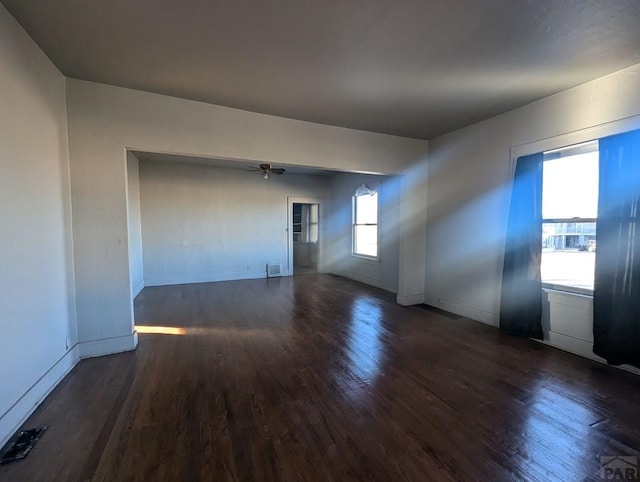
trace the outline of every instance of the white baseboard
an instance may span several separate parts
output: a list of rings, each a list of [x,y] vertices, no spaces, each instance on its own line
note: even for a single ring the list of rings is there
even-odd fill
[[[534,340],[552,347],[577,355],[596,361],[603,364],[607,364],[607,361],[593,353],[593,344],[587,341],[576,338],[563,334],[550,331],[548,340]],[[640,375],[640,369],[629,365],[621,365],[613,367],[638,375]]]
[[[351,272],[347,272],[336,270],[332,272],[333,274],[356,281],[396,294],[397,294],[398,290],[397,285],[393,285],[377,279],[364,276]]]
[[[132,293],[133,298],[134,298],[144,289],[145,285],[144,279],[143,279],[133,288]]]
[[[67,374],[73,369],[80,359],[78,345],[74,345],[30,388],[20,398],[0,419],[0,447],[2,447],[16,431],[28,418],[40,404]]]
[[[424,294],[402,295],[398,294],[396,299],[397,303],[403,306],[408,306],[420,304],[424,303]]]
[[[446,300],[428,294],[424,294],[424,303],[437,308],[477,321],[493,326],[498,327],[499,325],[499,315],[495,313],[487,312],[483,310],[479,310],[457,302]]]
[[[134,350],[138,344],[138,336],[137,332],[132,333],[132,334],[124,336],[78,343],[80,358],[88,358],[117,353]]]
[[[30,388],[23,394],[7,412],[0,417],[0,446],[1,448],[59,383],[76,365],[82,359],[126,351],[134,350],[138,343],[138,335],[135,331],[133,334],[121,337],[78,343],[71,348]]]
[[[262,272],[241,272],[219,273],[209,273],[180,276],[173,276],[144,279],[144,283],[145,287],[201,283],[250,279],[257,279],[266,278],[266,271]],[[284,269],[281,276],[288,276],[288,272]]]
[[[593,344],[587,341],[576,338],[560,333],[549,331],[548,334],[549,337],[548,344],[554,347],[601,362],[607,362],[593,353]]]

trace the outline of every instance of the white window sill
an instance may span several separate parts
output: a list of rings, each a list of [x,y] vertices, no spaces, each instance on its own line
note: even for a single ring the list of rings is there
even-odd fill
[[[563,294],[571,296],[571,295],[581,297],[593,298],[593,289],[575,287],[569,286],[558,285],[547,283],[543,283],[542,286],[543,291],[552,293]]]
[[[360,254],[352,253],[352,257],[357,258],[364,260],[369,261],[373,263],[378,263],[380,262],[380,258],[378,257],[374,257]]]

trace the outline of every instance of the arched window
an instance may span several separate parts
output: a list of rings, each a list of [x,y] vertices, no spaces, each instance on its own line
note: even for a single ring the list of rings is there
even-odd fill
[[[355,192],[353,198],[353,255],[362,256],[372,258],[377,258],[379,253],[378,244],[378,191],[365,185],[361,185]]]

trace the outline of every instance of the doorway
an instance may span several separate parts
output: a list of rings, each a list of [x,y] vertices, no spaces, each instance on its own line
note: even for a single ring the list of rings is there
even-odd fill
[[[293,268],[293,275],[318,273],[319,244],[319,203],[301,203],[295,202],[291,204],[292,236]]]

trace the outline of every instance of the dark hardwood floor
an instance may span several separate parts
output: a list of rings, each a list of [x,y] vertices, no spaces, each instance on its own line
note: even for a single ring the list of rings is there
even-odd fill
[[[640,447],[640,377],[525,340],[502,335],[497,329],[423,308],[397,306],[391,294],[328,274],[286,278],[147,288],[135,301],[138,326],[173,327],[176,334],[140,334],[139,348],[134,352],[82,361],[37,410],[25,426],[50,426],[27,460],[0,467],[1,481],[165,481],[282,480],[286,481],[401,480],[600,480],[600,456],[637,455]]]

